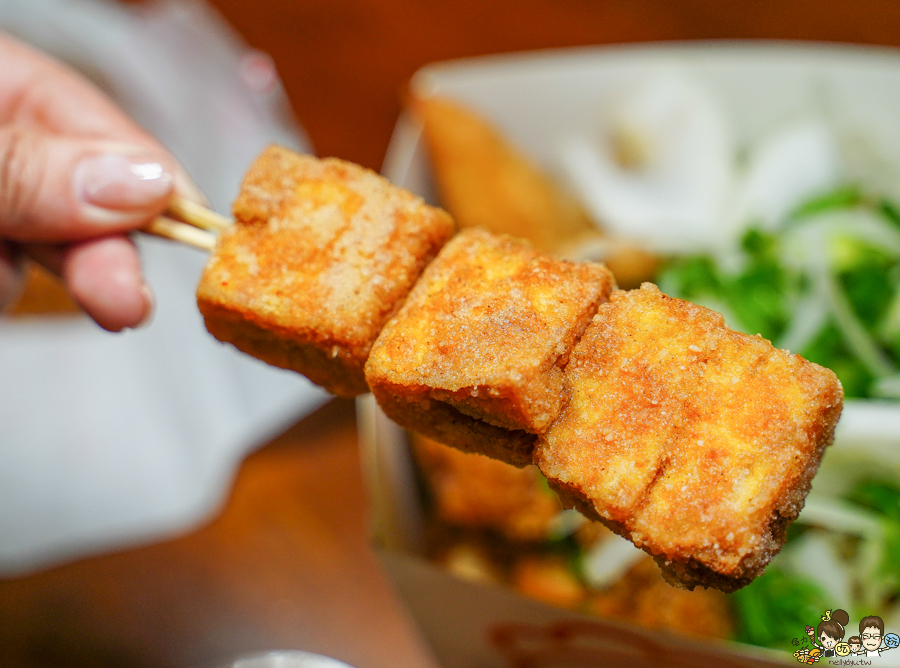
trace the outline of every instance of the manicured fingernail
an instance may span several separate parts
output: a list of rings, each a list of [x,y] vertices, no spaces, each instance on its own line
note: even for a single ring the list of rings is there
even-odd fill
[[[175,191],[181,196],[189,200],[206,207],[211,208],[210,202],[207,198],[191,179],[180,169],[176,172],[175,183]]]
[[[141,288],[141,294],[145,303],[146,308],[145,315],[138,324],[134,326],[134,329],[141,328],[149,323],[154,313],[154,305],[155,299],[152,291],[146,283],[144,283]]]
[[[133,211],[150,207],[171,194],[174,184],[174,176],[164,165],[151,159],[112,153],[106,153],[85,158],[77,165],[74,176],[74,184],[78,197],[87,204],[100,208],[119,211]]]

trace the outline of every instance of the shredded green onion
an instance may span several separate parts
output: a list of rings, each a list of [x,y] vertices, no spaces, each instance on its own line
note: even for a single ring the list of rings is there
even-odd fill
[[[900,210],[891,202],[865,193],[855,186],[846,186],[801,204],[778,231],[765,231],[751,227],[745,231],[737,247],[723,250],[715,257],[707,254],[672,257],[658,277],[662,291],[721,311],[730,326],[750,334],[760,334],[778,345],[836,371],[848,397],[900,398],[900,280]]]

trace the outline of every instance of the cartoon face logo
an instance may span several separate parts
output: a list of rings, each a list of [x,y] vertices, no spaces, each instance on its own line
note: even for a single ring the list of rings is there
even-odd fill
[[[826,611],[821,622],[817,625],[815,638],[811,638],[814,644],[825,652],[824,656],[835,656],[834,650],[837,644],[843,641],[845,634],[845,628],[849,621],[849,615],[845,610],[839,609]]]
[[[882,639],[881,630],[874,626],[867,626],[862,631],[860,635],[862,640],[862,644],[865,649],[869,651],[877,650],[880,647]]]
[[[846,635],[849,615],[844,609],[827,610],[815,628],[808,625],[805,629],[810,644],[809,648],[805,644],[800,649],[794,652],[794,656],[800,663],[813,663],[830,657],[867,656],[879,656],[886,651],[900,647],[900,636],[895,633],[886,633],[883,620],[876,615],[864,616],[859,622],[859,635]]]
[[[822,647],[826,649],[831,649],[835,647],[838,641],[838,639],[831,636],[824,632],[822,632],[819,637],[819,641]]]

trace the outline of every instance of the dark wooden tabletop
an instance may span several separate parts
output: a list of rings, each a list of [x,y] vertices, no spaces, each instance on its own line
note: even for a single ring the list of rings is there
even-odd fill
[[[227,506],[208,525],[190,534],[149,546],[83,560],[25,578],[0,581],[0,666],[183,667],[199,666],[248,651],[291,647],[329,654],[362,668],[402,668],[433,665],[375,560],[367,540],[366,503],[359,468],[352,403],[335,400],[247,459],[240,471]],[[249,43],[273,55],[296,113],[320,155],[335,155],[379,169],[402,101],[405,83],[417,68],[431,61],[500,52],[580,45],[656,40],[739,38],[805,39],[900,45],[900,2],[885,0],[834,1],[826,0],[482,0],[212,0]]]
[[[406,81],[420,66],[433,61],[503,52],[585,45],[646,41],[767,38],[837,41],[900,46],[900,4],[892,0],[609,0],[271,0],[211,0],[250,44],[272,54],[299,119],[305,125],[319,155],[341,157],[379,170],[401,104]]]

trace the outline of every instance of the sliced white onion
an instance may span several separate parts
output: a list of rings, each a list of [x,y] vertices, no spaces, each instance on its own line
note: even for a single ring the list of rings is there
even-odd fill
[[[894,296],[880,329],[880,333],[883,338],[887,340],[891,340],[895,337],[900,337],[900,286]]]
[[[798,222],[795,229],[787,232],[785,239],[790,241],[795,252],[804,249],[809,250],[808,241],[815,237],[826,239],[835,238],[842,236],[859,240],[870,244],[895,257],[900,257],[900,231],[875,212],[865,209],[844,209],[825,212]]]
[[[874,395],[885,398],[900,399],[900,374],[879,379],[875,384],[873,391]]]
[[[792,319],[776,345],[779,348],[798,353],[806,347],[818,333],[827,320],[829,312],[828,303],[824,295],[817,290],[811,293],[794,306]]]
[[[896,366],[857,317],[847,296],[832,270],[832,259],[829,252],[829,241],[839,235],[844,235],[868,242],[894,254],[900,255],[900,234],[877,215],[868,211],[855,210],[824,213],[800,226],[785,237],[783,260],[788,264],[801,268],[808,273],[813,283],[813,292],[822,295],[835,322],[852,352],[877,379],[898,373]]]
[[[826,292],[835,321],[849,347],[871,374],[877,378],[893,375],[898,371],[891,359],[887,356],[857,317],[848,298],[833,274],[827,272],[820,277],[825,282]]]
[[[788,557],[792,570],[816,582],[826,595],[828,601],[836,607],[853,609],[853,582],[855,578],[854,563],[843,560],[837,555],[833,538],[820,531],[810,531],[798,539],[791,547]]]
[[[646,556],[644,552],[635,546],[629,541],[617,535],[612,535],[593,547],[586,555],[584,561],[584,575],[587,582],[593,588],[604,588],[619,580],[632,566]]]
[[[837,142],[829,126],[820,119],[806,119],[795,123],[766,138],[752,151],[748,167],[729,215],[735,225],[741,226],[750,222],[769,230],[775,230],[798,205],[814,196],[833,189],[839,182],[841,166]]]
[[[599,222],[621,236],[637,240],[658,251],[690,251],[720,241],[723,206],[732,189],[734,149],[724,113],[717,102],[706,90],[682,76],[670,72],[640,83],[604,112],[599,140],[582,134],[565,139],[561,148],[562,163],[576,191]]]
[[[840,533],[862,536],[875,536],[880,535],[881,525],[877,516],[854,505],[840,499],[827,497],[811,492],[806,499],[804,507],[797,521],[802,523],[827,529]]]
[[[588,521],[582,514],[575,510],[562,510],[554,516],[550,522],[548,529],[548,537],[552,540],[556,540],[564,538],[574,533]]]

